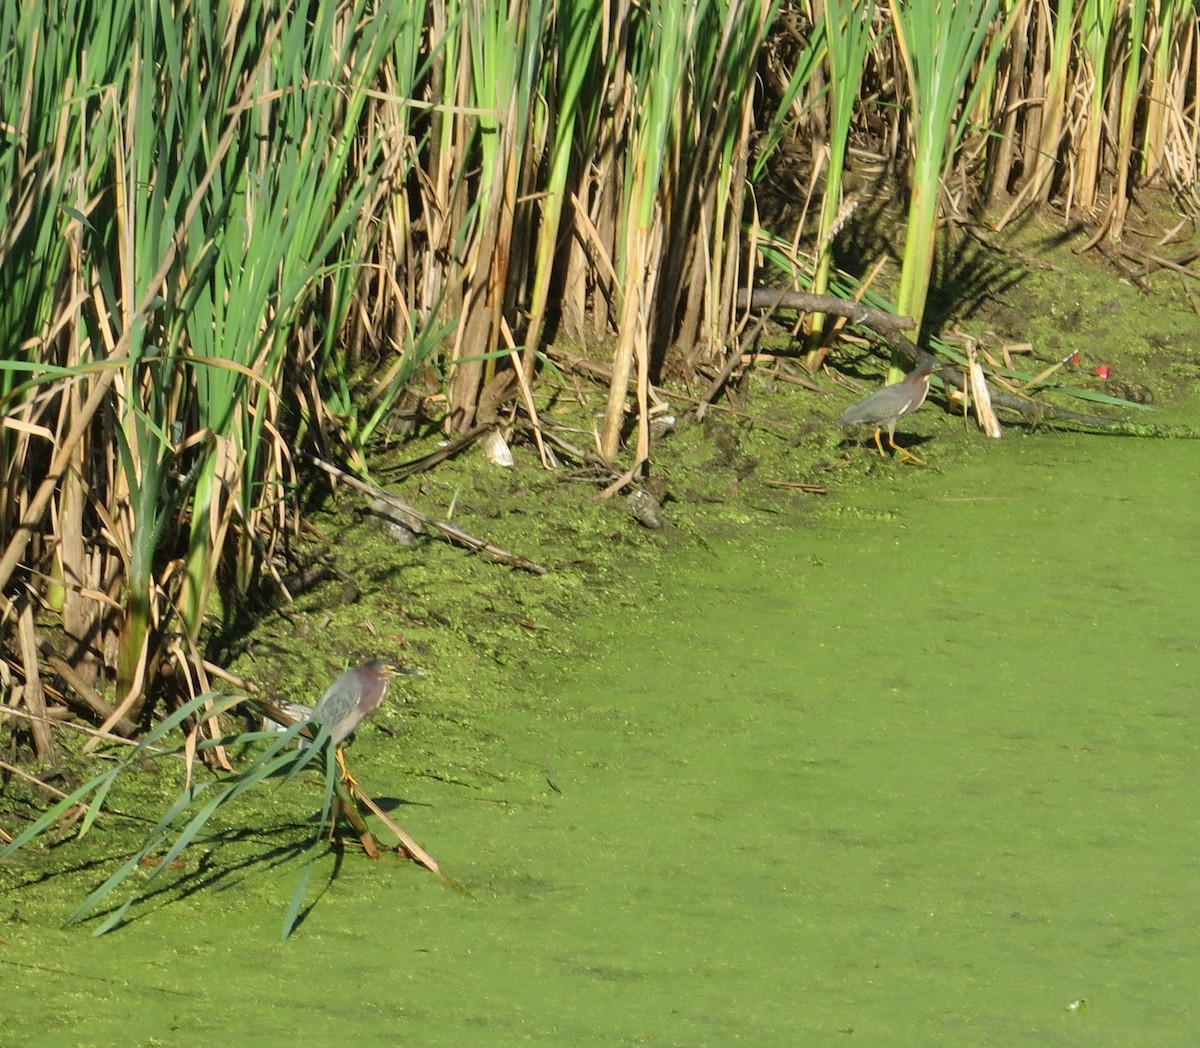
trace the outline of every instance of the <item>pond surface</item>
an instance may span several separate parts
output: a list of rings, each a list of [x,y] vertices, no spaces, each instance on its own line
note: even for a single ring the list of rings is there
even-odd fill
[[[673,571],[581,631],[594,641],[594,657],[542,667],[545,694],[527,696],[525,712],[489,725],[512,771],[487,794],[424,778],[385,785],[408,801],[396,817],[473,896],[457,894],[407,863],[369,864],[353,853],[289,943],[276,941],[297,868],[249,869],[218,893],[147,910],[127,928],[96,941],[80,928],[59,930],[28,896],[12,903],[37,918],[1,927],[6,1045],[357,1044],[610,1046],[797,1045],[1194,1045],[1200,1032],[1200,953],[1194,943],[1200,884],[1200,709],[1200,563],[1199,460],[1195,443],[1011,434],[1001,446],[982,444],[946,472],[882,464],[876,479],[790,529],[747,527],[742,541],[705,547],[681,533]],[[404,744],[365,736],[360,747]]]

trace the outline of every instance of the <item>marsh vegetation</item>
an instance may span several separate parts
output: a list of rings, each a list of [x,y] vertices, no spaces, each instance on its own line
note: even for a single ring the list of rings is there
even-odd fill
[[[334,483],[382,488],[381,461],[433,455],[439,436],[461,448],[497,432],[548,470],[572,470],[609,496],[652,482],[664,389],[693,404],[725,396],[755,357],[763,322],[739,293],[762,286],[858,298],[910,320],[908,336],[965,366],[968,352],[948,331],[965,298],[1015,284],[1011,269],[956,271],[966,243],[994,245],[1032,215],[1059,228],[1119,280],[1195,280],[1194,254],[1170,245],[1193,234],[1200,138],[1196,5],[1090,0],[1077,4],[828,1],[810,6],[741,0],[368,2],[162,4],[45,0],[0,11],[0,44],[18,60],[0,65],[0,193],[8,218],[0,243],[0,401],[0,528],[7,775],[56,764],[68,722],[98,745],[122,745],[175,726],[217,768],[232,768],[223,742],[238,725],[216,693],[251,689],[229,666],[260,609],[287,604],[310,576],[303,554],[310,513]],[[837,316],[807,313],[775,352],[811,369],[842,360],[851,332]],[[988,375],[1028,386],[1047,365],[995,355]],[[1146,220],[1138,193],[1170,205]],[[574,431],[554,422],[575,405]]]

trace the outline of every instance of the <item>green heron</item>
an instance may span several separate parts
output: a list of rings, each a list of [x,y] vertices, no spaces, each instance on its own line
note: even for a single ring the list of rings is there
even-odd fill
[[[915,455],[896,444],[894,440],[895,428],[899,419],[918,410],[928,394],[931,374],[937,364],[931,360],[927,360],[899,381],[879,389],[845,411],[836,422],[839,426],[860,425],[874,426],[874,441],[882,458],[885,454],[880,438],[882,428],[887,427],[889,447],[902,456],[902,461],[912,461],[923,466],[927,464]]]
[[[398,675],[421,675],[421,671],[403,667],[392,661],[384,659],[373,659],[360,666],[346,671],[332,683],[311,713],[310,722],[319,725],[328,725],[331,744],[343,779],[352,790],[357,785],[346,768],[340,745],[360,722],[380,706],[384,698],[391,678]]]

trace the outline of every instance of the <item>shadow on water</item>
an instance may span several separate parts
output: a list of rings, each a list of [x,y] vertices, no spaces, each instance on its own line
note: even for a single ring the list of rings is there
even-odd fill
[[[1200,960],[1194,948],[1199,717],[1194,698],[1200,628],[1194,499],[1200,472],[1190,443],[1010,434],[1002,448],[981,443],[952,471],[892,468],[802,527],[751,533],[701,556],[681,552],[659,591],[586,624],[596,657],[541,667],[546,692],[520,713],[484,725],[511,753],[513,771],[485,800],[450,782],[414,776],[394,784],[417,803],[404,805],[405,825],[478,900],[470,904],[409,864],[348,862],[291,943],[278,944],[279,901],[290,889],[289,847],[279,846],[266,873],[234,869],[215,895],[180,902],[99,941],[39,928],[39,964],[131,974],[85,1002],[67,998],[52,1019],[10,1023],[14,1044],[57,1043],[86,1016],[89,1043],[193,1044],[237,1031],[254,1042],[459,1045],[994,1044],[1117,1045],[1194,1043]]]

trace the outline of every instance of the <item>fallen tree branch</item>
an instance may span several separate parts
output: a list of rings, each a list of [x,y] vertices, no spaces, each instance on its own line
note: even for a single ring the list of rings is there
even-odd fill
[[[769,312],[779,309],[785,309],[838,316],[853,324],[866,326],[881,333],[894,332],[898,334],[911,329],[915,324],[911,318],[898,316],[879,309],[834,296],[816,294],[789,289],[755,288],[748,293],[744,290],[739,291],[736,304],[739,309],[764,310]]]
[[[448,522],[436,519],[420,511],[405,500],[369,483],[363,481],[328,462],[305,452],[305,457],[318,468],[368,497],[368,505],[373,512],[388,519],[417,534],[436,533],[452,543],[483,553],[512,566],[540,575],[547,574],[549,569],[518,554],[512,553],[485,540],[476,537]]]
[[[398,481],[406,479],[419,473],[426,472],[442,462],[453,457],[496,427],[491,422],[485,425],[478,425],[466,432],[448,441],[445,445],[426,455],[388,470],[389,478]]]

